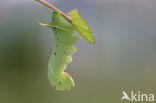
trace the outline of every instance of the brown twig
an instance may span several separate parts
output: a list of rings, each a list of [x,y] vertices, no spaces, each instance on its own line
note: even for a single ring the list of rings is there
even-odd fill
[[[70,24],[72,22],[71,18],[60,10],[54,6],[43,0],[34,0],[41,4],[47,7],[51,10],[56,11],[60,13],[64,19],[66,19]]]

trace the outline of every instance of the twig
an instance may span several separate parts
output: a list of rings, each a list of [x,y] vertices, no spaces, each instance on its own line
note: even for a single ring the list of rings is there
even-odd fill
[[[71,18],[60,10],[54,6],[43,0],[34,0],[41,4],[45,6],[54,11],[56,11],[60,13],[64,19],[66,19],[70,24],[72,22]]]

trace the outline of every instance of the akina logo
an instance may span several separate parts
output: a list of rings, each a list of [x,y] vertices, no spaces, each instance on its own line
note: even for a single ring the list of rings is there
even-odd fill
[[[128,101],[141,102],[153,102],[154,100],[154,94],[151,93],[147,94],[146,93],[142,93],[139,91],[135,92],[133,91],[132,90],[129,94],[124,91],[122,91],[122,95],[123,95],[121,99],[121,101],[127,100]]]

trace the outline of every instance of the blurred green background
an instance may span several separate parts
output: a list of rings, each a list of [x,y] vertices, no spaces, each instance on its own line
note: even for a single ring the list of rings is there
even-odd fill
[[[156,5],[156,0],[46,0],[66,13],[75,8],[79,10],[80,14],[88,24],[91,27],[96,44],[93,47],[82,39],[74,45],[79,49],[73,56],[73,62],[67,66],[67,70],[75,81],[76,87],[69,91],[59,92],[52,88],[48,80],[47,71],[48,62],[53,46],[53,34],[50,28],[42,27],[38,24],[40,22],[49,23],[51,19],[51,11],[39,4],[33,0],[0,0],[0,103],[121,103],[122,90],[129,92],[132,90],[139,91],[142,93],[152,93],[156,94],[156,84],[155,80],[156,76],[156,11],[155,13]]]

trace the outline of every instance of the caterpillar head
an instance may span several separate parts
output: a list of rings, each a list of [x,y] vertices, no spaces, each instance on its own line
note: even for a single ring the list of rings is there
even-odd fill
[[[63,73],[59,73],[57,76],[57,81],[54,75],[51,79],[51,81],[50,81],[54,88],[57,88],[55,89],[61,91],[68,90],[74,87],[74,82],[71,76],[68,76],[70,75],[66,72],[61,72]]]

